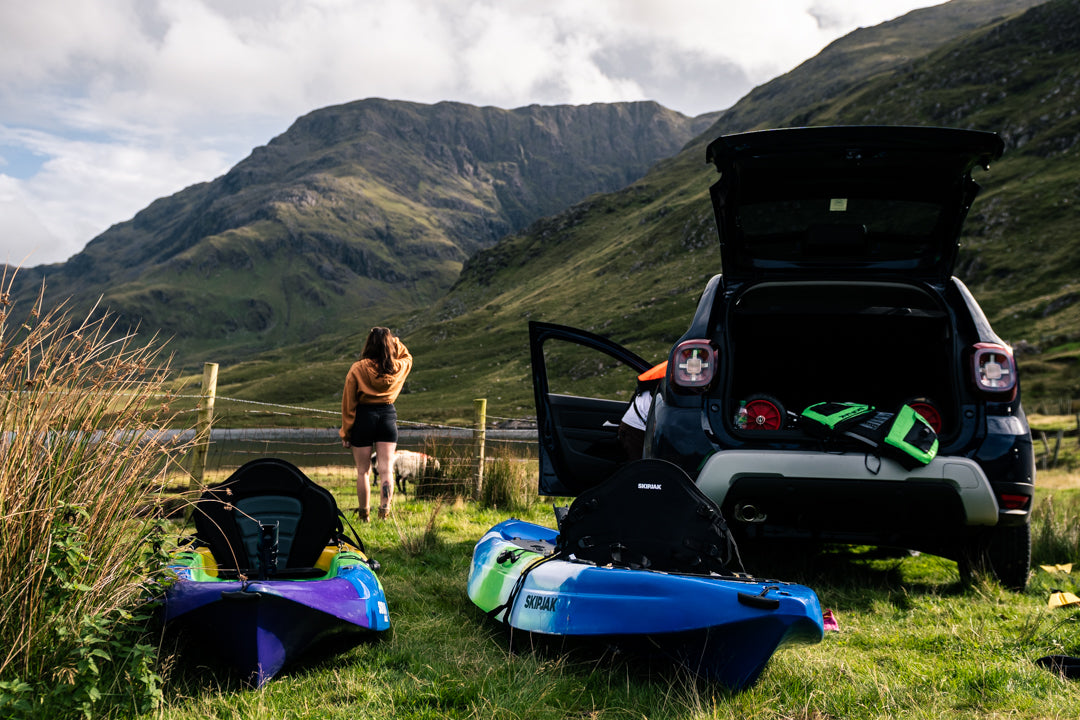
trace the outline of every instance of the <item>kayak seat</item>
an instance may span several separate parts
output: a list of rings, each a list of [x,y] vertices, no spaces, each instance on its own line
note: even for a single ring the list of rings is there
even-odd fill
[[[218,565],[220,577],[271,577],[280,579],[322,576],[323,572],[315,567],[325,547],[338,541],[342,536],[343,530],[336,502],[330,493],[311,481],[297,468],[286,461],[274,458],[261,458],[246,463],[223,482],[206,490],[197,502],[195,515],[196,537],[208,546]],[[268,567],[264,571],[261,558],[266,558]]]
[[[626,463],[604,482],[579,493],[559,522],[557,550],[561,556],[595,564],[688,573],[729,575],[742,570],[736,546],[719,509],[694,483],[680,467],[660,459],[643,459]]]
[[[244,549],[249,558],[254,558],[257,567],[259,557],[261,530],[263,525],[272,525],[276,527],[276,550],[277,566],[278,570],[287,568],[291,549],[303,510],[302,504],[297,498],[283,495],[265,495],[246,498],[235,503],[237,511],[235,520],[239,528]]]

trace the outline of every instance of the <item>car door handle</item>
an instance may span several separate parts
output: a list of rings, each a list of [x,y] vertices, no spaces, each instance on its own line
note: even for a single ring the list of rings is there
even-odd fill
[[[609,420],[605,420],[603,424],[602,423],[602,428],[618,428],[618,424],[614,423]]]

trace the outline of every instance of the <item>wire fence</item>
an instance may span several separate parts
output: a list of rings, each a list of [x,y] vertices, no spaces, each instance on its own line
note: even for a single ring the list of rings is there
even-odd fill
[[[340,411],[219,396],[214,396],[215,417],[206,446],[205,470],[211,477],[225,475],[251,460],[264,457],[274,457],[286,460],[308,471],[315,471],[332,481],[353,482],[356,476],[351,448],[344,447],[338,434]],[[398,450],[423,454],[438,459],[440,477],[463,481],[475,472],[477,454],[474,447],[476,427],[413,421],[399,418]],[[485,415],[483,428],[486,462],[527,461],[536,458],[537,436],[534,418],[519,418]],[[171,395],[172,400],[191,401],[191,410],[181,409],[181,413],[196,412],[211,398],[205,394]],[[242,428],[224,427],[238,414],[243,414]],[[180,440],[194,437],[194,429],[175,433]]]

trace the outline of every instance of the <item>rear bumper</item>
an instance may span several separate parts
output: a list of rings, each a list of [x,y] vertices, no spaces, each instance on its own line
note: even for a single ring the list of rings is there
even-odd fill
[[[714,453],[703,465],[696,481],[701,490],[721,507],[732,528],[751,535],[810,536],[839,541],[880,541],[910,539],[910,535],[929,536],[949,535],[968,528],[996,526],[1011,513],[1001,509],[990,482],[978,462],[962,457],[937,457],[927,465],[909,471],[888,457],[879,459],[863,453],[825,453],[817,451],[731,450]]]

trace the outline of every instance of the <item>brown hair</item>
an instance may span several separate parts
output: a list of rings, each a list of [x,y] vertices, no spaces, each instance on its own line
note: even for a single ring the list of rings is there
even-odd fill
[[[393,359],[393,335],[387,327],[373,327],[369,333],[363,347],[361,354],[361,359],[371,359],[375,364],[377,375],[389,375],[394,372]]]

